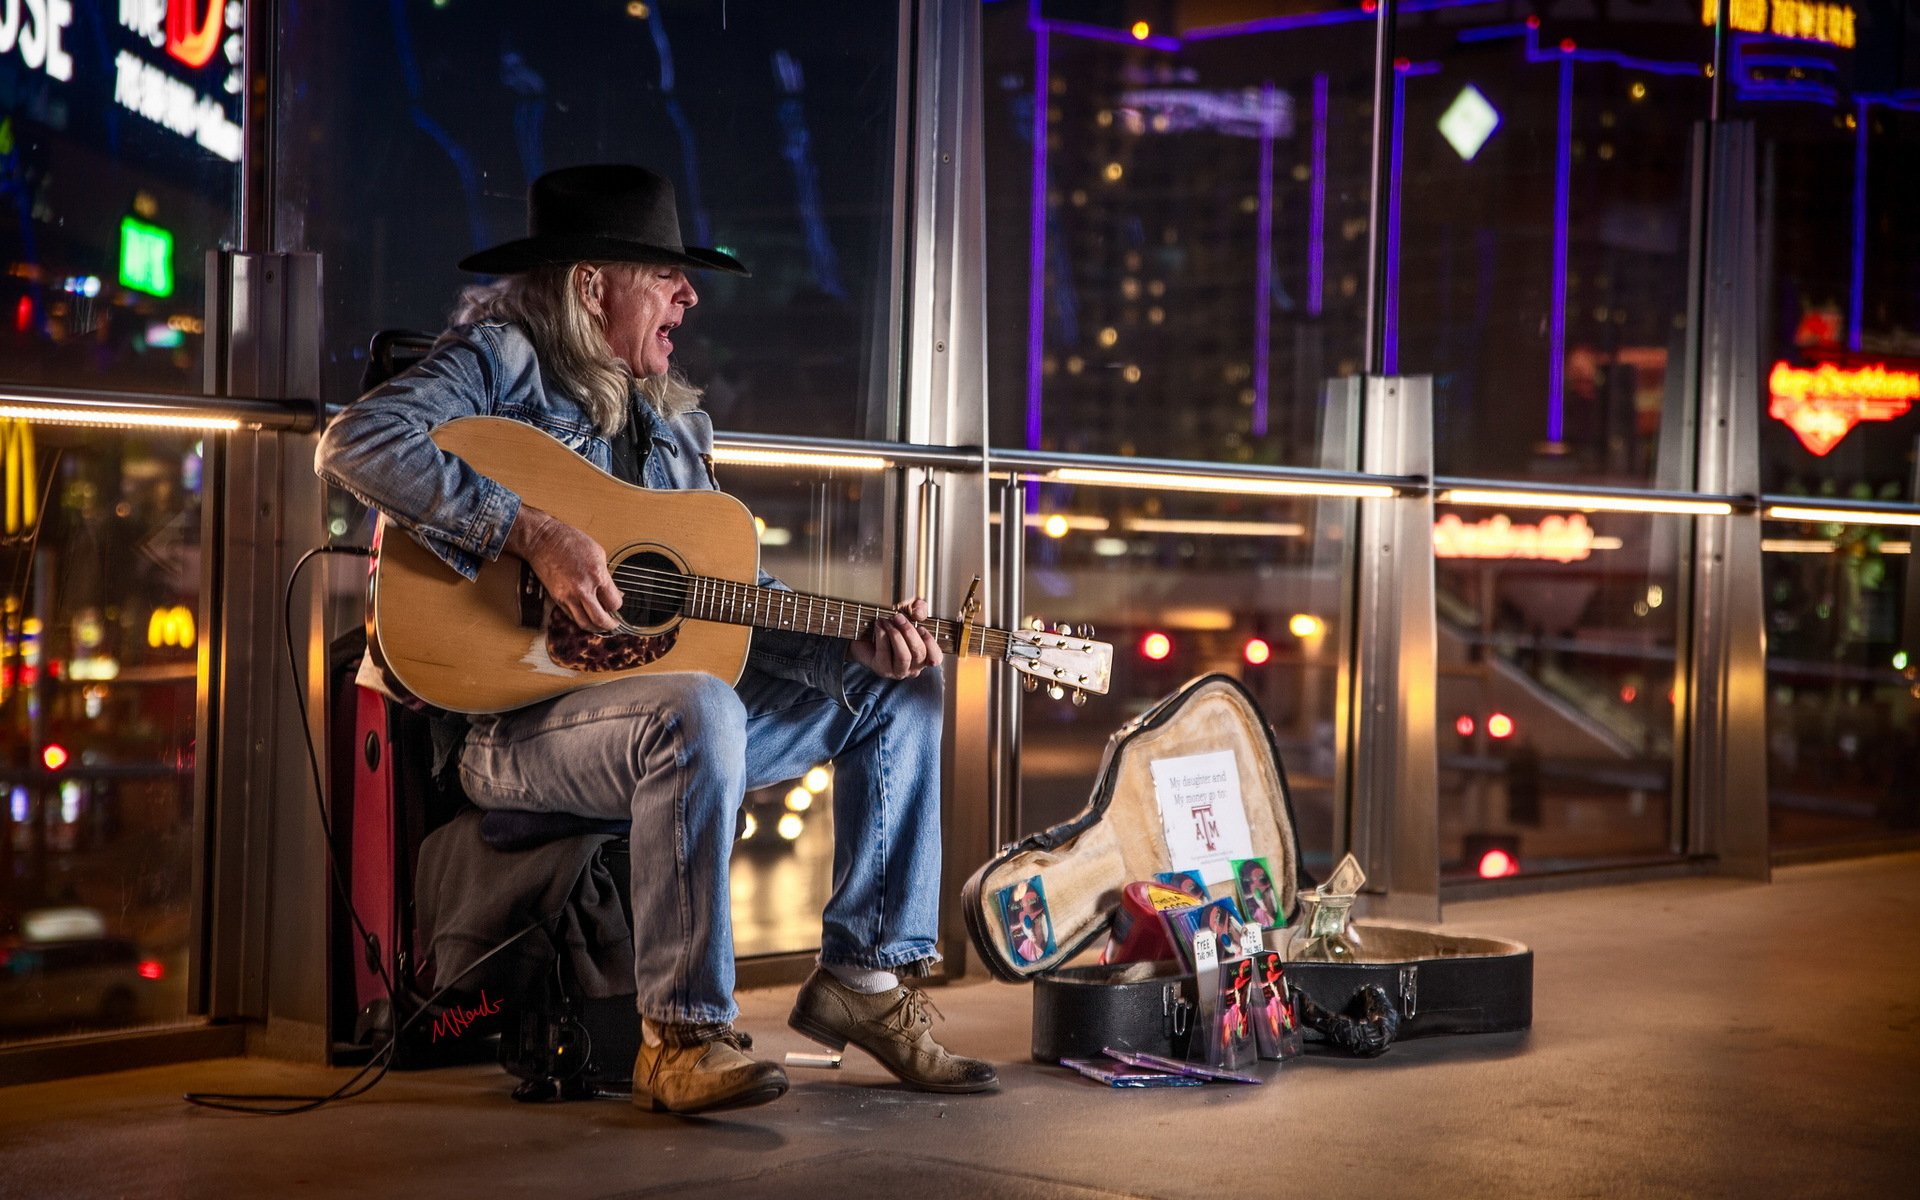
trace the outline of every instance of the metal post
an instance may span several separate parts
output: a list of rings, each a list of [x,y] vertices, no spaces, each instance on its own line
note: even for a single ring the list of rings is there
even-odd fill
[[[1342,689],[1348,763],[1346,768],[1349,846],[1367,872],[1372,912],[1431,922],[1439,918],[1436,710],[1437,640],[1431,494],[1360,501],[1351,632],[1351,686]],[[1424,377],[1375,377],[1366,379],[1360,468],[1375,474],[1432,477],[1431,379]]]
[[[1696,519],[1691,583],[1692,657],[1682,689],[1687,732],[1685,777],[1693,851],[1716,857],[1723,872],[1763,880],[1770,874],[1767,793],[1764,610],[1762,591],[1761,518],[1757,510]],[[1759,493],[1758,377],[1755,176],[1755,132],[1751,121],[1716,122],[1711,128],[1701,346],[1701,400],[1696,487],[1703,492],[1752,496]]]
[[[906,298],[905,437],[913,442],[969,446],[987,445],[984,263],[978,249],[985,240],[984,158],[979,5],[968,0],[920,0],[915,9],[913,105],[909,146],[911,267]],[[945,744],[943,817],[944,845],[942,948],[949,976],[965,974],[968,941],[956,897],[964,880],[996,848],[990,836],[1000,798],[989,750],[994,741],[995,669],[980,658],[953,658],[947,672],[952,688]],[[934,564],[930,602],[941,617],[954,615],[973,577],[983,577],[981,621],[998,624],[1005,614],[993,610],[999,591],[990,577],[987,476],[981,474],[947,474],[934,499],[935,519],[907,532],[901,562]]]
[[[218,468],[220,485],[208,536],[217,566],[207,639],[208,692],[201,707],[200,812],[207,867],[198,902],[210,956],[201,999],[209,1015],[265,1020],[265,1048],[308,1060],[324,1057],[327,894],[324,836],[314,809],[303,739],[324,740],[324,635],[315,590],[299,592],[293,611],[295,647],[303,647],[304,681],[285,677],[281,595],[294,559],[323,540],[321,489],[312,473],[312,437],[277,433],[228,434],[208,464]],[[319,402],[320,264],[315,255],[213,252],[209,265],[209,391]],[[306,687],[311,724],[302,727],[291,689]]]

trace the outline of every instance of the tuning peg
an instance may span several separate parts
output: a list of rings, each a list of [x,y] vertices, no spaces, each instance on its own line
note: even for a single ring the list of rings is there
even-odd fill
[[[1030,675],[1021,675],[1022,688],[1029,693],[1037,691],[1039,684],[1038,679]]]
[[[1036,631],[1045,632],[1047,628],[1046,622],[1041,618],[1036,616],[1029,619],[1028,623],[1030,628]]]
[[[1089,640],[1093,638],[1095,634],[1095,627],[1091,624],[1082,624],[1078,627],[1077,634],[1080,638]]]
[[[1065,622],[1058,622],[1055,627],[1055,632],[1062,635],[1072,635],[1072,624]]]
[[[1087,693],[1083,690],[1075,689],[1072,694],[1072,704],[1076,707],[1084,707],[1087,700]]]
[[[1056,683],[1049,686],[1047,690],[1050,699],[1059,700],[1065,696],[1065,690],[1061,685]]]

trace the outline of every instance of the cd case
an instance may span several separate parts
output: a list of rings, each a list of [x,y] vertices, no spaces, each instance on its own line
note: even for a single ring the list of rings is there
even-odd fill
[[[1171,1074],[1152,1068],[1106,1059],[1062,1058],[1060,1063],[1086,1076],[1114,1087],[1174,1087],[1204,1085],[1206,1080],[1197,1076],[1181,1074]]]
[[[1107,1046],[1104,1052],[1109,1056],[1125,1064],[1152,1070],[1177,1073],[1202,1081],[1211,1080],[1259,1085],[1265,1082],[1261,1077],[1193,1062],[1186,1062],[1147,1052],[1123,1050]]]

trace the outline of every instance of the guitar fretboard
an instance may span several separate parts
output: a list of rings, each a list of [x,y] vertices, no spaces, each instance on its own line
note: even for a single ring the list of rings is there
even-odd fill
[[[894,609],[693,575],[685,579],[686,593],[685,614],[691,618],[763,628],[791,630],[846,639],[861,637],[877,619],[893,613]],[[975,625],[969,632],[965,653],[1005,659],[1011,639],[1006,631]],[[941,619],[919,621],[945,653],[958,653],[959,623]]]

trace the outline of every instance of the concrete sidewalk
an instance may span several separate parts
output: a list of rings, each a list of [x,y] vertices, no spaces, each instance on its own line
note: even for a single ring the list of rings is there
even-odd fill
[[[186,1089],[326,1091],[344,1074],[250,1060],[217,1061],[0,1090],[0,1197],[404,1196],[414,1200],[525,1195],[857,1198],[862,1197],[1342,1197],[1899,1195],[1920,1184],[1920,854],[1784,869],[1770,886],[1692,879],[1450,905],[1449,927],[1521,938],[1538,954],[1532,1033],[1405,1043],[1371,1063],[1314,1056],[1279,1070],[1266,1086],[1119,1092],[1028,1061],[1029,989],[980,982],[935,991],[949,1043],[1000,1063],[1004,1088],[985,1097],[936,1097],[902,1091],[855,1051],[842,1072],[800,1072],[782,1102],[713,1120],[652,1116],[613,1102],[516,1106],[505,1074],[483,1066],[391,1077],[365,1098],[303,1116],[268,1120],[192,1111],[177,1098]],[[759,1054],[816,1048],[784,1028],[789,991],[742,996]]]

